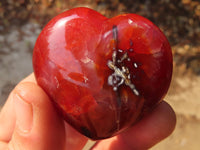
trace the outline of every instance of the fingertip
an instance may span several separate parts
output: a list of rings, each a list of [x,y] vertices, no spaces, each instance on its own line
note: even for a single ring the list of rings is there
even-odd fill
[[[34,73],[31,73],[30,75],[23,79],[20,83],[24,82],[28,82],[37,83],[35,77]]]
[[[33,111],[32,104],[29,103],[16,93],[13,94],[14,105],[16,117],[16,127],[18,131],[25,133],[29,133],[32,127],[33,119]]]
[[[160,134],[163,133],[163,137],[161,138],[164,138],[168,136],[174,131],[176,124],[176,115],[173,109],[167,102],[163,101],[155,108],[155,109],[152,113],[152,117],[153,115],[156,120],[156,116],[158,121],[156,122],[160,123],[160,127],[162,126],[165,131],[161,132],[160,133]]]
[[[21,119],[20,121],[16,121],[16,123],[19,122],[15,129],[13,134],[13,138],[11,140],[12,145],[14,146],[22,144],[24,146],[19,148],[32,150],[33,149],[46,149],[53,150],[59,148],[57,149],[61,149],[64,147],[65,139],[65,129],[64,124],[62,118],[58,115],[56,110],[54,108],[51,101],[45,92],[36,84],[32,82],[26,81],[22,81],[24,82],[19,83],[14,90],[14,94],[18,95],[18,100],[15,96],[15,101],[19,101],[21,103],[16,105],[16,111],[18,115],[17,119]],[[30,117],[26,117],[27,114],[32,115],[32,124],[26,123],[30,121]],[[31,130],[26,126],[28,125],[32,125]],[[30,113],[27,111],[30,107],[28,106],[31,106]],[[21,128],[19,127],[24,128],[25,126],[25,130],[18,130]],[[23,105],[23,109],[26,111],[22,111],[21,105]],[[27,131],[25,132],[22,131]]]
[[[167,103],[163,101],[154,109],[154,110],[131,128],[119,135],[120,140],[121,140],[132,148],[137,149],[148,149],[154,145],[167,137],[174,131],[176,123],[176,116],[174,111],[171,106]]]
[[[20,82],[15,88],[13,92],[14,93],[18,95],[25,101],[32,104],[40,105],[44,103],[48,103],[50,101],[46,93],[36,84],[32,82],[26,81],[22,81],[24,82]]]
[[[155,109],[143,118],[137,123],[132,127],[130,128],[118,135],[109,139],[103,140],[99,142],[97,142],[93,148],[94,149],[103,149],[107,150],[112,149],[119,150],[124,149],[128,150],[130,149],[139,150],[143,150],[148,149],[168,136],[172,133],[175,127],[176,123],[176,117],[175,113],[172,108],[169,104],[163,101],[164,102],[159,103]]]

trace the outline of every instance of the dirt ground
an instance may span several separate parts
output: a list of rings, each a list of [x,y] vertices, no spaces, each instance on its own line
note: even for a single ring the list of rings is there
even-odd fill
[[[162,29],[161,30],[165,33],[171,44],[174,58],[174,70],[172,83],[168,93],[165,99],[174,109],[177,115],[177,123],[176,128],[172,135],[152,148],[152,150],[200,150],[200,64],[200,0],[133,0],[82,0],[78,1],[74,0],[21,0],[8,0],[0,2],[0,98],[0,108],[3,105],[9,93],[16,84],[24,77],[32,72],[32,52],[35,41],[42,28],[53,16],[63,11],[74,7],[83,6],[93,8],[109,18],[118,14],[127,13],[136,13],[149,19]]]

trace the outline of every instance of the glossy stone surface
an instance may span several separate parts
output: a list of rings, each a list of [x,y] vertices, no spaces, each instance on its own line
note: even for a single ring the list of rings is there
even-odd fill
[[[33,57],[33,67],[37,82],[47,93],[64,119],[81,133],[94,140],[107,138],[117,134],[131,126],[158,103],[166,94],[170,84],[172,73],[172,55],[170,46],[164,34],[152,23],[148,20],[140,16],[133,14],[128,14],[120,15],[110,19],[103,16],[97,12],[87,8],[76,8],[71,10],[64,12],[51,20],[42,31],[37,40],[34,48]]]

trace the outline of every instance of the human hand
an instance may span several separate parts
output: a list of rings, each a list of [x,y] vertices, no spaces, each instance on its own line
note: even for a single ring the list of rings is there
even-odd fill
[[[1,111],[0,116],[0,150],[7,150],[5,149],[14,150],[81,150],[87,142],[87,138],[76,131],[63,120],[57,113],[48,97],[44,91],[37,85],[33,74],[27,77],[27,78],[20,82],[10,94],[4,106]],[[174,112],[170,106],[165,102],[161,102],[152,112],[152,113],[145,117],[139,122],[134,126],[126,131],[114,137],[104,140],[98,141],[92,149],[95,150],[119,150],[123,149],[130,150],[128,149],[140,150],[147,149],[151,147],[168,136],[174,129],[176,121],[176,118]]]

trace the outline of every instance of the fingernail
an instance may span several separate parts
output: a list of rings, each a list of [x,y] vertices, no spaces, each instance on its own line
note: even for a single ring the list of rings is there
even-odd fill
[[[24,133],[27,133],[31,130],[33,122],[33,110],[32,105],[25,100],[24,101],[23,97],[16,93],[14,93],[13,99],[14,101],[16,117],[16,125],[19,130]]]

